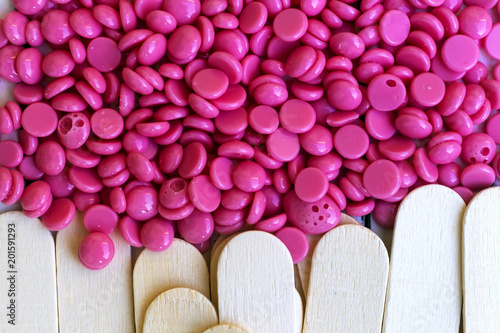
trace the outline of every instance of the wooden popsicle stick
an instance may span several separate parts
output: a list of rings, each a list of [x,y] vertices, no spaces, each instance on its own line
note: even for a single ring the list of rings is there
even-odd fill
[[[295,289],[294,298],[294,307],[295,311],[294,315],[295,321],[295,333],[300,333],[302,332],[303,320],[303,304],[302,299],[298,291],[296,290]]]
[[[464,333],[475,333],[500,332],[500,243],[500,187],[493,187],[478,193],[470,202],[464,215],[463,224],[463,299]]]
[[[204,333],[248,333],[248,332],[236,326],[232,325],[217,325],[203,332]]]
[[[391,265],[383,327],[383,332],[389,333],[398,332],[458,332],[459,326],[462,300],[461,251],[462,218],[465,208],[465,204],[461,197],[453,190],[440,185],[427,185],[414,190],[402,201],[396,217],[391,256]]]
[[[82,266],[78,258],[78,248],[81,241],[88,233],[83,225],[83,213],[77,213],[74,219],[68,227],[58,232],[56,240],[57,285],[58,289],[59,321],[59,328],[61,333],[88,332],[134,332],[132,280],[131,253],[130,247],[121,237],[116,229],[110,236],[114,243],[115,249],[114,258],[108,266],[101,270],[92,271]]]
[[[240,234],[231,239],[223,249],[218,261],[217,272],[219,319],[221,324],[233,324],[251,332],[281,333],[286,332],[297,332],[295,317],[295,304],[294,300],[296,292],[294,285],[294,275],[292,258],[286,246],[277,238],[271,234],[259,231],[249,231]]]
[[[139,256],[134,267],[133,276],[136,332],[140,333],[144,324],[144,318],[148,307],[155,298],[169,289],[183,287],[195,290],[208,298],[210,294],[208,268],[203,255],[192,245],[180,239],[174,239],[172,244],[166,251],[160,252],[155,252],[147,250],[143,250]]]
[[[346,332],[353,333],[380,332],[382,323],[389,265],[388,253],[383,243],[375,233],[360,225],[345,224],[337,227],[325,234],[317,244],[313,254],[303,333],[324,332]]]
[[[234,234],[232,235],[224,235],[219,238],[214,245],[211,256],[210,265],[210,280],[211,300],[215,307],[218,312],[218,301],[217,278],[217,267],[219,260],[220,255],[223,249],[229,241],[238,234]]]
[[[307,292],[309,281],[310,272],[313,253],[316,246],[322,235],[307,235],[309,242],[309,250],[307,256],[301,261],[297,265],[304,294],[307,299]],[[359,225],[361,224],[357,220],[346,214],[342,213],[341,215],[341,219],[338,225],[350,224]]]
[[[144,333],[201,333],[218,323],[217,314],[214,307],[208,298],[199,292],[188,288],[173,288],[162,293],[152,301],[146,312],[143,330]]]
[[[51,234],[38,219],[27,218],[23,213],[17,211],[0,214],[0,265],[1,269],[0,284],[0,302],[3,308],[0,323],[0,332],[39,332],[58,333],[55,251],[54,239]]]

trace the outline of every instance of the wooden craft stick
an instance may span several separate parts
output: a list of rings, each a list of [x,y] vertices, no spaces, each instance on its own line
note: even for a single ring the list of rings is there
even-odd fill
[[[353,333],[380,332],[382,322],[389,265],[387,250],[378,236],[365,227],[358,225],[345,224],[337,227],[325,234],[317,244],[313,254],[303,333],[330,332],[346,332]]]
[[[294,299],[296,294],[292,258],[286,246],[277,238],[269,233],[258,231],[249,231],[240,234],[231,239],[223,249],[218,261],[217,272],[219,319],[221,324],[232,324],[251,332],[281,333],[286,332],[297,332],[295,317],[295,304]]]
[[[88,233],[83,225],[83,214],[77,213],[74,219],[68,227],[58,232],[56,242],[57,281],[59,313],[59,328],[61,333],[88,332],[134,332],[132,280],[131,255],[130,246],[122,239],[117,230],[110,235],[115,247],[115,255],[110,264],[102,270],[93,271],[82,266],[78,258],[78,248],[81,241]]]
[[[143,330],[144,333],[201,333],[218,323],[217,315],[215,309],[209,299],[197,291],[186,288],[174,288],[160,294],[149,306],[146,312]]]
[[[318,242],[322,235],[307,235],[309,242],[309,250],[307,256],[300,262],[296,264],[298,268],[303,291],[307,299],[307,291],[309,282],[309,278],[311,266],[311,262],[314,250]],[[341,218],[339,225],[347,224],[351,224],[360,225],[360,223],[349,215],[342,213]]]
[[[457,332],[459,327],[462,299],[461,258],[461,249],[462,219],[466,204],[457,193],[451,189],[440,185],[427,185],[414,190],[402,201],[396,217],[391,256],[391,265],[383,327],[383,332],[389,333],[398,332]]]
[[[482,191],[473,198],[469,204],[464,215],[463,224],[463,282],[464,300],[463,305],[464,333],[479,333],[500,332],[500,230],[500,187],[494,187]]]
[[[2,311],[0,322],[0,332],[37,332],[58,333],[55,251],[54,239],[51,234],[38,219],[26,218],[22,212],[10,212],[0,214],[0,300]]]
[[[153,252],[145,249],[139,256],[134,267],[133,276],[136,332],[141,333],[147,308],[156,297],[169,289],[181,287],[189,288],[197,291],[208,298],[210,294],[208,268],[203,256],[194,246],[180,239],[174,239],[172,244],[166,251],[160,252]]]
[[[296,290],[295,289],[294,298],[294,302],[295,316],[294,314],[295,322],[295,333],[300,333],[302,332],[303,320],[303,304],[302,299],[298,291]]]
[[[218,301],[217,278],[217,267],[219,260],[220,255],[223,249],[226,245],[236,234],[228,236],[229,235],[222,235],[220,238],[221,240],[216,241],[212,250],[210,264],[210,282],[211,300],[215,307],[218,312]]]
[[[248,332],[236,326],[230,325],[217,325],[203,332],[204,333],[246,333]]]

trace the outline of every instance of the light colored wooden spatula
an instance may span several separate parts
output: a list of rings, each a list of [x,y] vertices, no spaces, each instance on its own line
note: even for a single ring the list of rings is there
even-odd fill
[[[183,287],[195,290],[199,292],[207,298],[210,296],[208,267],[203,256],[194,246],[180,239],[174,239],[172,244],[168,250],[161,252],[153,252],[145,249],[139,256],[135,264],[133,274],[135,315],[136,323],[136,332],[140,333],[144,324],[144,318],[147,309],[153,300],[162,293],[170,289]]]
[[[236,326],[232,325],[217,325],[203,332],[204,333],[246,333],[248,332]]]
[[[299,272],[300,279],[302,284],[302,288],[305,295],[307,296],[307,292],[311,267],[311,263],[314,250],[316,246],[322,235],[307,235],[309,242],[309,250],[307,256],[301,261],[297,265]],[[339,223],[339,225],[349,224],[360,225],[360,223],[349,215],[342,213],[341,216],[341,220]]]
[[[162,293],[150,304],[146,312],[143,330],[144,333],[200,333],[218,324],[217,314],[214,307],[208,298],[197,291],[186,288],[173,288]]]
[[[313,254],[304,323],[303,333],[332,332],[346,332],[353,333],[380,332],[382,322],[389,265],[387,250],[378,236],[368,229],[359,225],[346,224],[337,227],[325,234],[319,241],[316,246]]]
[[[78,247],[82,239],[88,234],[83,223],[83,214],[77,213],[74,219],[68,227],[58,232],[56,242],[57,279],[59,315],[59,328],[61,333],[88,332],[134,332],[131,251],[129,245],[124,241],[116,230],[110,236],[114,243],[115,249],[115,255],[110,264],[102,270],[92,271],[82,266],[78,258]]]
[[[500,199],[500,187],[494,187],[482,191],[471,200],[464,215],[463,224],[463,276],[464,300],[463,305],[464,333],[487,333],[500,332]]]
[[[383,327],[384,333],[415,332],[458,332],[459,327],[462,299],[461,256],[461,226],[465,203],[455,191],[440,185],[428,185],[412,191],[401,203],[396,218],[391,255],[391,264]]]
[[[295,317],[295,295],[293,263],[290,253],[286,247],[279,239],[272,235],[261,231],[249,231],[240,234],[231,239],[224,247],[218,260],[217,273],[219,320],[221,324],[232,324],[251,332],[281,333],[286,332],[297,332]]]
[[[51,234],[38,219],[26,218],[22,212],[7,212],[0,215],[0,302],[2,306],[2,314],[0,322],[0,332],[41,332],[54,333],[58,332],[57,298],[55,256],[55,249],[54,240]]]

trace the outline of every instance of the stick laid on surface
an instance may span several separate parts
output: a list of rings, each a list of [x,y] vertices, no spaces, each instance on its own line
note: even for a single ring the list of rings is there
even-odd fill
[[[461,197],[452,189],[439,185],[427,185],[412,191],[401,203],[396,218],[392,247],[390,272],[383,327],[384,333],[409,332],[458,332],[459,327],[462,301],[461,252],[462,219],[465,208],[465,204]]]
[[[58,333],[57,299],[55,253],[55,246],[53,236],[38,219],[27,218],[22,212],[7,212],[0,215],[0,291],[0,300],[3,310],[0,322],[0,332],[37,332]]]
[[[463,275],[464,301],[463,305],[464,327],[464,333],[479,333],[500,332],[500,241],[500,186],[484,190],[476,195],[470,202],[464,215],[463,224]]]
[[[248,332],[236,326],[230,325],[217,325],[203,332],[204,333],[246,333]]]
[[[59,328],[61,333],[88,332],[109,332],[134,333],[132,279],[131,254],[130,246],[121,237],[116,229],[110,236],[114,243],[115,249],[115,255],[110,264],[101,270],[90,270],[82,266],[78,258],[78,248],[81,241],[88,233],[83,225],[83,213],[77,213],[69,226],[57,233],[56,244],[57,280],[59,314]]]
[[[365,227],[358,225],[345,224],[337,227],[328,232],[319,240],[313,254],[303,330],[304,333],[328,332],[346,332],[353,333],[380,332],[383,315],[389,265],[389,260],[386,248],[378,236]]]

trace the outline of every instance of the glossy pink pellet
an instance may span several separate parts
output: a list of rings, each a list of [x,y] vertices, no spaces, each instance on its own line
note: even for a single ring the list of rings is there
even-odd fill
[[[83,266],[92,270],[97,270],[105,268],[110,263],[114,256],[115,250],[114,244],[110,237],[103,233],[99,232],[95,232],[86,236],[79,245],[78,252],[78,256]]]

